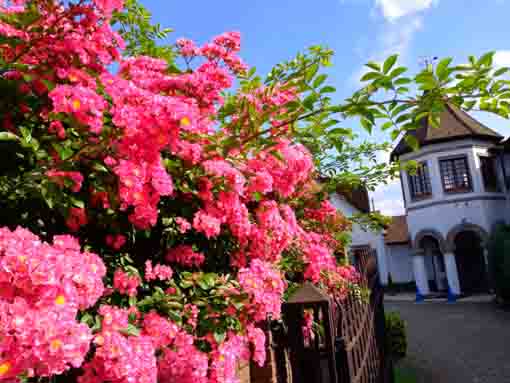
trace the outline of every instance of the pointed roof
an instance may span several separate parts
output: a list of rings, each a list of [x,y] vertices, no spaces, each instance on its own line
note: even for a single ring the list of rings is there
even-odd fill
[[[406,215],[402,215],[400,216],[395,216],[391,217],[391,222],[387,228],[384,237],[386,245],[392,245],[405,244],[409,243],[409,232]]]
[[[467,113],[452,104],[446,104],[445,109],[440,115],[440,126],[435,128],[426,123],[421,127],[413,131],[406,132],[406,136],[411,135],[415,137],[421,147],[431,144],[456,140],[466,138],[474,138],[483,139],[495,142],[500,142],[504,137],[473,118]],[[404,135],[391,154],[391,161],[402,155],[413,150],[407,143]]]
[[[367,188],[363,186],[353,187],[346,187],[338,186],[335,191],[340,195],[344,197],[346,201],[359,210],[364,213],[370,213],[370,205],[369,196]]]
[[[307,282],[302,286],[288,299],[288,303],[311,303],[328,302],[330,297],[321,290],[309,282]]]

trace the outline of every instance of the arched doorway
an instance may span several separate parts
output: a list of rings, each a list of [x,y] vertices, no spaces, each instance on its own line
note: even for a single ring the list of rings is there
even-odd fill
[[[422,250],[425,257],[425,263],[429,285],[431,290],[440,292],[448,290],[448,285],[446,272],[444,258],[440,248],[439,241],[434,237],[430,235],[425,235],[420,241],[419,245]]]
[[[458,272],[461,291],[465,293],[476,293],[488,291],[488,280],[483,247],[482,240],[478,234],[473,231],[468,230],[457,233],[454,239],[455,251],[455,256]]]

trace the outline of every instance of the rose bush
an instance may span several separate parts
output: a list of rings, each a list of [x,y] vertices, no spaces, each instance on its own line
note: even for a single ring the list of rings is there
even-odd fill
[[[277,82],[263,84],[239,57],[240,34],[228,32],[201,46],[183,38],[177,41],[174,53],[184,62],[184,70],[161,58],[145,56],[123,57],[124,41],[111,20],[123,8],[123,0],[100,0],[57,3],[45,0],[0,2],[0,88],[2,172],[0,179],[2,222],[0,233],[0,380],[14,381],[47,377],[84,383],[107,382],[235,382],[235,365],[241,359],[265,363],[265,337],[258,324],[270,317],[279,319],[282,300],[289,287],[309,280],[342,299],[358,279],[353,267],[339,265],[349,222],[334,209],[318,182],[312,154],[295,140],[294,122],[301,119],[315,103],[327,104],[327,86],[317,91],[307,83],[322,84],[315,68],[292,75],[280,69]],[[237,82],[237,93],[225,93]]]

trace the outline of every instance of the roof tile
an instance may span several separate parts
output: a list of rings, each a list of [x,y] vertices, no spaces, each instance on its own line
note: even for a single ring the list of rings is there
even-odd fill
[[[440,126],[437,128],[432,127],[427,123],[414,131],[407,132],[406,135],[412,135],[416,138],[420,146],[459,139],[473,137],[491,140],[497,142],[501,141],[504,138],[499,134],[473,118],[467,113],[452,104],[447,104],[445,109],[440,116]],[[391,154],[391,158],[393,159],[401,155],[412,151],[412,148],[407,144],[404,135]]]
[[[387,245],[398,244],[404,244],[409,243],[409,235],[407,221],[407,217],[404,215],[398,216],[391,217],[392,219],[391,223],[386,230],[385,237],[385,242]]]

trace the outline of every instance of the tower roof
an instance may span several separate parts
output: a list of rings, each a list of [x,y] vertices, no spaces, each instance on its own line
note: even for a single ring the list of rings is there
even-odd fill
[[[439,127],[435,128],[431,126],[427,122],[421,127],[415,130],[407,132],[394,149],[391,154],[391,161],[406,153],[412,152],[412,148],[407,143],[405,139],[406,135],[411,135],[415,137],[421,147],[431,144],[452,141],[467,138],[474,138],[483,139],[494,142],[500,142],[503,138],[500,134],[482,124],[467,113],[452,104],[446,104],[445,109],[440,115],[440,123]]]

